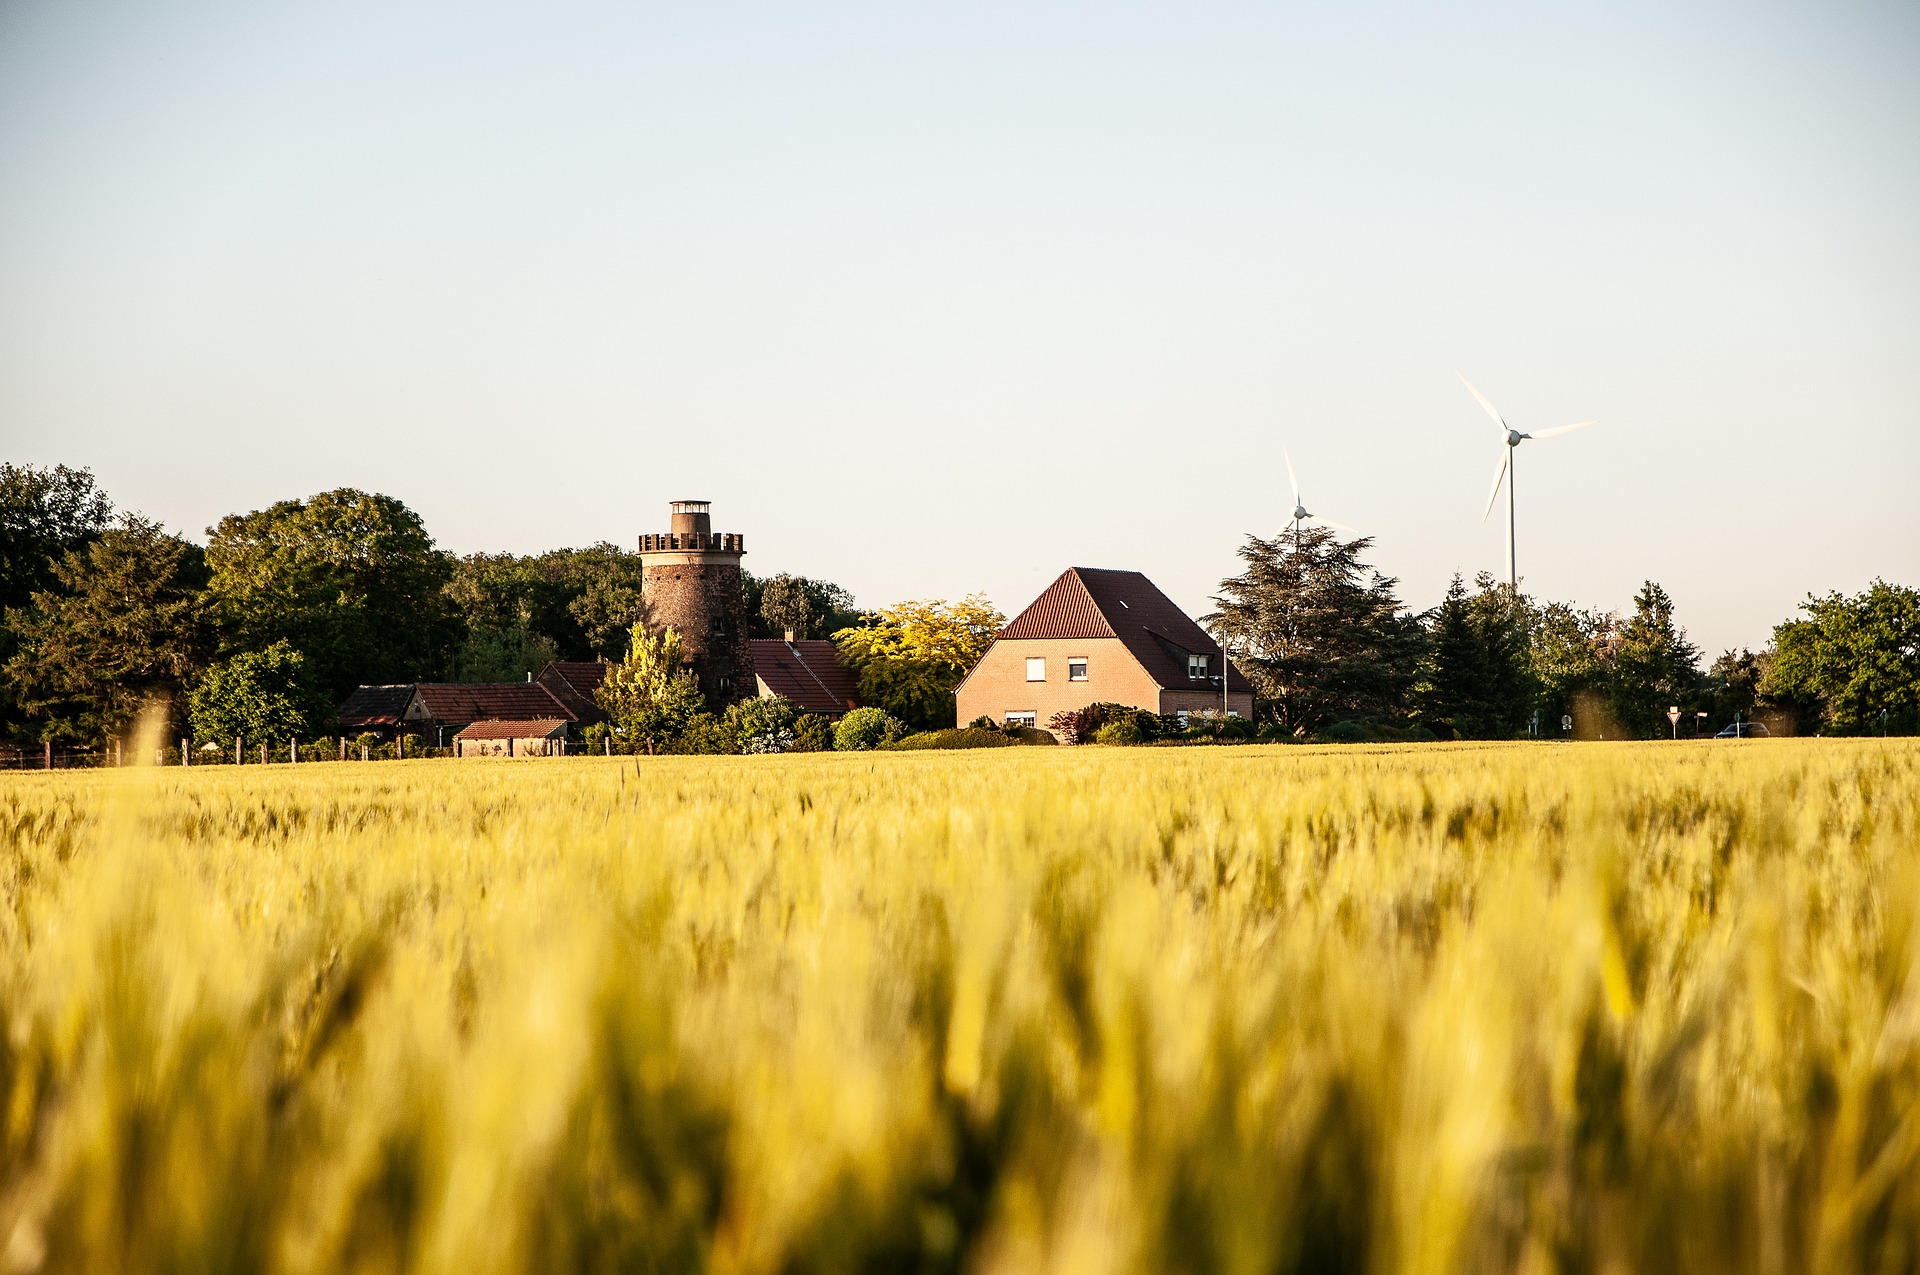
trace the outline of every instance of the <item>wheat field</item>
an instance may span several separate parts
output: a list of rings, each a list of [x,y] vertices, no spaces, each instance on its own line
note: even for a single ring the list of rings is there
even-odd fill
[[[1920,743],[1786,740],[1720,744],[986,750],[982,752],[385,763],[29,774],[0,778],[0,1103],[0,1260],[11,1271],[983,1271],[1912,1271],[1920,1261]]]

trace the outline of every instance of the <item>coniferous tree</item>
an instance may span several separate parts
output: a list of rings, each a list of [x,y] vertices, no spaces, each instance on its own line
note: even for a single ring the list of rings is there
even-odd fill
[[[1617,719],[1628,732],[1642,738],[1664,735],[1669,729],[1666,714],[1670,706],[1689,712],[1701,689],[1698,650],[1675,620],[1673,601],[1661,586],[1649,579],[1635,597],[1635,612],[1619,629],[1608,675],[1609,695]]]
[[[1260,714],[1297,734],[1308,734],[1343,719],[1402,717],[1427,641],[1418,619],[1406,613],[1394,593],[1397,581],[1379,574],[1360,560],[1372,539],[1341,540],[1327,527],[1312,527],[1266,539],[1251,536],[1238,553],[1247,567],[1242,575],[1222,581],[1217,611],[1203,620],[1256,687]]]
[[[21,708],[36,719],[41,738],[87,742],[123,732],[149,700],[164,699],[180,710],[186,686],[205,659],[210,643],[200,596],[208,576],[201,549],[144,518],[131,515],[78,549],[69,549],[52,568],[54,588],[33,593],[30,607],[9,610],[6,621],[20,644],[5,668]]]
[[[1454,576],[1445,599],[1429,618],[1429,646],[1423,679],[1415,689],[1415,701],[1422,722],[1459,738],[1482,739],[1510,738],[1524,729],[1534,708],[1536,684],[1531,671],[1529,645],[1531,613],[1525,598],[1483,572],[1476,579],[1476,591],[1469,595],[1459,575]]]

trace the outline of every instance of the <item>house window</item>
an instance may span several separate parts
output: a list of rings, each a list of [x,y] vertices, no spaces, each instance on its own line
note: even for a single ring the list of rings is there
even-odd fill
[[[1202,679],[1209,677],[1209,657],[1204,654],[1190,654],[1188,656],[1188,672],[1190,678]]]
[[[1044,682],[1046,678],[1045,657],[1031,657],[1026,660],[1026,681],[1031,682]]]
[[[1068,673],[1070,682],[1084,682],[1088,680],[1088,661],[1084,658],[1068,659]]]
[[[1035,727],[1037,722],[1037,713],[1033,711],[1008,711],[1005,716],[1006,725],[1013,726],[1031,728]]]

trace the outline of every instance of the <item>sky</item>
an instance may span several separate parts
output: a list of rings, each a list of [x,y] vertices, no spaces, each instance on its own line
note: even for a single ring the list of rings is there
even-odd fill
[[[1522,430],[1597,417],[1599,426],[1518,451],[1519,572],[1533,595],[1614,610],[1657,579],[1706,651],[1762,644],[1808,593],[1920,579],[1920,5],[1893,2],[1520,4],[930,3],[208,3],[0,0],[0,457],[90,467],[115,500],[199,539],[220,516],[347,485],[402,498],[447,550],[532,552],[665,530],[670,499],[711,499],[715,529],[746,534],[749,570],[825,577],[869,605],[982,591],[1012,615],[1069,565],[1141,569],[1191,612],[1203,613],[1248,533],[1273,534],[1289,515],[1288,451],[1311,509],[1376,537],[1369,559],[1416,609],[1437,603],[1453,572],[1505,571],[1503,512],[1481,519],[1501,444],[1457,376],[1465,373]]]

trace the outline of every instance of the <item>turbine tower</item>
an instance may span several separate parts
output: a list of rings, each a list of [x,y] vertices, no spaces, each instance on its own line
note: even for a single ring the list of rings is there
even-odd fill
[[[1294,529],[1296,553],[1299,546],[1300,528],[1303,521],[1317,517],[1306,509],[1303,503],[1297,477],[1290,453],[1283,446],[1283,455],[1285,459],[1292,492],[1293,506],[1290,520]],[[1316,519],[1328,527],[1354,535],[1360,534],[1357,530],[1344,524],[1321,517]]]
[[[1483,515],[1483,523],[1489,515],[1504,479],[1508,494],[1508,533],[1509,587],[1517,591],[1516,516],[1515,510],[1514,453],[1521,442],[1530,439],[1546,439],[1594,425],[1598,421],[1590,420],[1544,430],[1531,434],[1513,429],[1484,395],[1462,375],[1458,374],[1462,382],[1498,427],[1502,448],[1499,462]]]

